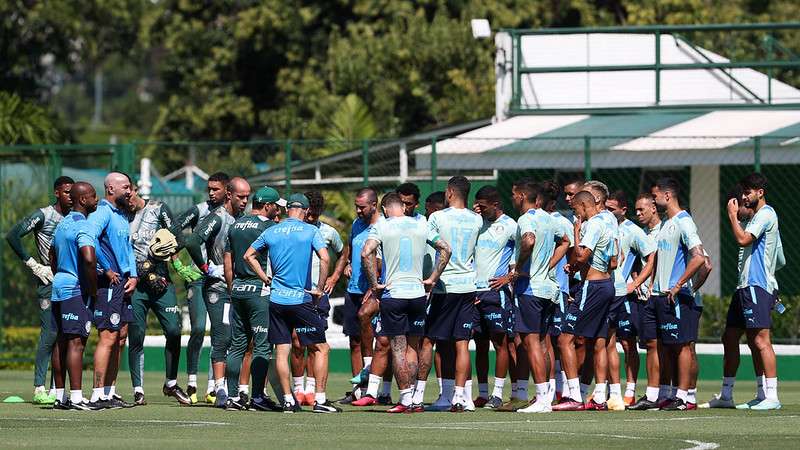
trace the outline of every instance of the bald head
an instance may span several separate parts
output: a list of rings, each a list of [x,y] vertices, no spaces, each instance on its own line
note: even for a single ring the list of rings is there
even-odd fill
[[[128,176],[119,172],[111,172],[106,176],[104,181],[105,195],[106,200],[112,203],[118,208],[125,210],[129,209],[130,203],[129,201],[132,193],[131,182]]]
[[[235,217],[239,216],[245,209],[249,200],[251,188],[248,182],[243,177],[234,177],[228,182],[227,189],[227,195],[230,206],[230,213]]]
[[[70,194],[74,210],[88,216],[91,213],[95,211],[97,204],[97,197],[95,188],[90,183],[79,181],[73,185]]]
[[[593,216],[597,213],[597,205],[595,197],[592,193],[584,190],[576,193],[571,200],[571,205],[576,213],[582,220],[586,220]]]

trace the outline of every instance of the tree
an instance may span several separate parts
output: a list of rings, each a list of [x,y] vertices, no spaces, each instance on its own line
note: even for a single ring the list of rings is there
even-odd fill
[[[23,101],[18,95],[0,91],[0,144],[4,145],[25,144],[40,144],[57,142],[59,134],[51,118],[43,108],[30,102]]]

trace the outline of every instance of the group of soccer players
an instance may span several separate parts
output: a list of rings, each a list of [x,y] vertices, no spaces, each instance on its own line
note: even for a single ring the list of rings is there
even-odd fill
[[[712,268],[691,217],[679,204],[680,185],[672,178],[661,179],[636,199],[635,212],[641,227],[627,219],[628,203],[624,192],[611,193],[603,182],[577,180],[560,187],[551,181],[518,180],[509,193],[518,221],[504,214],[502,194],[494,185],[480,188],[469,206],[470,182],[463,175],[450,178],[445,191],[431,194],[425,201],[425,215],[418,214],[420,188],[408,182],[383,195],[371,187],[355,192],[356,218],[344,243],[334,228],[320,221],[325,201],[318,190],[282,198],[276,189],[264,186],[254,193],[246,180],[217,173],[208,178],[208,199],[175,218],[165,203],[140,197],[129,175],[113,172],[106,176],[102,201],[90,184],[62,177],[54,184],[56,203],[35,211],[11,230],[6,240],[39,280],[42,331],[36,359],[34,403],[53,403],[55,409],[97,410],[146,404],[143,385],[144,343],[148,310],[154,311],[165,336],[165,382],[161,391],[184,405],[198,404],[197,369],[208,317],[211,331],[211,361],[205,401],[227,409],[296,412],[305,404],[320,414],[342,411],[326,394],[329,350],[325,335],[330,311],[329,297],[341,276],[348,277],[342,327],[350,342],[353,390],[338,402],[356,406],[389,405],[387,412],[471,411],[478,407],[528,413],[589,410],[688,410],[696,408],[697,357],[694,349],[703,305],[697,292]],[[741,180],[727,207],[739,254],[739,282],[729,310],[725,336],[725,376],[721,393],[700,407],[732,407],[762,410],[779,408],[775,358],[770,339],[771,312],[778,301],[775,271],[784,265],[776,212],[765,202],[766,178],[753,173]],[[759,386],[755,400],[736,406],[731,392],[739,360],[738,341],[746,333]],[[188,390],[177,385],[181,316],[168,264],[186,284],[192,332],[187,349]],[[81,375],[84,349],[93,325],[98,331],[91,399],[83,398]],[[126,403],[115,391],[121,353],[127,340],[134,403]],[[646,350],[647,386],[644,395],[635,400],[640,346]],[[432,405],[422,405],[431,367],[439,382],[439,398]],[[27,255],[20,238],[34,231],[40,260]],[[469,341],[475,340],[478,396],[474,399]],[[489,345],[496,351],[493,391],[488,390]],[[617,341],[624,350],[626,389],[622,392]],[[556,210],[562,191],[573,220]],[[506,377],[511,376],[511,401],[502,401]],[[49,360],[53,371],[51,392],[44,387]],[[391,404],[392,377],[399,387],[399,402]],[[178,256],[184,247],[193,264],[183,264]],[[529,399],[528,380],[532,375],[536,393]],[[267,382],[273,387],[277,402],[266,393]]]

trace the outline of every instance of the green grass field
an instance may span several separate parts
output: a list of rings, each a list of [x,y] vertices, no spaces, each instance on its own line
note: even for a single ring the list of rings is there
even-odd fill
[[[528,415],[480,410],[474,413],[426,413],[410,415],[388,415],[381,412],[382,408],[346,408],[343,414],[334,415],[263,413],[220,410],[205,406],[181,407],[160,394],[161,379],[154,373],[147,373],[145,383],[149,405],[130,409],[94,412],[54,411],[28,404],[0,404],[0,448],[25,447],[214,448],[271,447],[284,448],[447,448],[460,447],[483,448],[539,447],[550,448],[637,448],[702,449],[743,447],[754,448],[797,448],[800,437],[800,382],[781,383],[779,388],[784,407],[781,411],[759,413],[724,410],[711,410],[677,413],[655,412],[586,412]],[[30,372],[4,370],[0,375],[0,399],[14,394],[31,399]],[[347,388],[345,376],[335,373],[328,390],[330,397],[340,396]],[[752,382],[742,382],[737,386],[735,397],[739,402],[751,398]],[[719,389],[717,382],[703,382],[700,387],[700,400],[704,401]],[[126,373],[120,380],[122,394],[130,400],[129,378]],[[437,388],[432,386],[430,397],[435,396]]]

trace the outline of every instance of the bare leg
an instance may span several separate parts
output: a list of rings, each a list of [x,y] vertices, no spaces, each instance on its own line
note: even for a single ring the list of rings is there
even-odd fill
[[[608,373],[608,379],[611,384],[620,384],[620,360],[616,345],[617,341],[616,334],[617,330],[613,328],[609,330],[609,338],[605,350],[607,355]]]
[[[326,389],[328,374],[329,344],[325,343],[320,343],[318,344],[313,344],[309,346],[309,352],[314,354],[314,371],[316,382],[316,393],[325,393]]]
[[[455,362],[454,366],[455,372],[455,386],[464,387],[467,379],[471,376],[471,365],[469,347],[468,349],[469,340],[459,340],[454,342],[455,350]]]
[[[725,330],[721,340],[724,348],[723,367],[723,377],[735,377],[740,363],[739,341],[744,331],[743,329],[728,327]],[[755,353],[753,353],[754,360],[755,362]]]
[[[113,349],[118,343],[118,332],[106,329],[99,331],[99,339],[95,350],[94,359],[94,378],[93,387],[98,388],[104,387],[106,381],[111,359],[113,355]]]
[[[276,347],[275,368],[277,373],[281,388],[284,394],[292,392],[290,388],[290,370],[288,360],[291,349],[291,344],[278,344]]]

